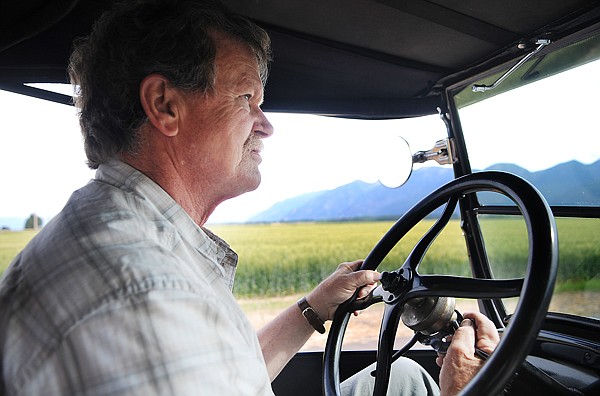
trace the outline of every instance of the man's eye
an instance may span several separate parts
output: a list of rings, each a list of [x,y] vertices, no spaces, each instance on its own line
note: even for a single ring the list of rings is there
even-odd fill
[[[252,97],[252,95],[250,94],[246,94],[242,96],[248,101],[250,101],[250,100]]]

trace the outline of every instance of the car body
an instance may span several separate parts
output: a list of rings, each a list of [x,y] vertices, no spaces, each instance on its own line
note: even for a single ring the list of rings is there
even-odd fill
[[[309,114],[370,121],[391,120],[413,120],[422,117],[439,117],[441,147],[433,140],[421,148],[458,178],[476,173],[489,165],[487,158],[501,153],[494,169],[513,172],[535,184],[547,201],[557,222],[559,254],[558,276],[563,285],[576,284],[578,302],[554,312],[552,303],[529,354],[529,361],[565,385],[589,396],[600,392],[600,312],[597,301],[600,294],[600,164],[600,126],[595,118],[600,72],[600,2],[591,0],[553,1],[429,1],[345,0],[325,1],[225,0],[226,5],[265,28],[272,38],[274,57],[263,107],[264,112]],[[89,32],[95,18],[112,2],[106,1],[24,1],[4,3],[0,21],[3,31],[0,44],[0,89],[69,105],[72,97],[34,87],[31,83],[67,83],[66,65],[73,40]],[[515,205],[484,194],[462,199],[458,211],[465,235],[466,267],[475,278],[524,276],[525,266],[506,272],[495,267],[494,246],[506,243],[501,230],[487,227],[486,218],[519,218]],[[300,352],[272,384],[279,395],[321,394],[322,352]],[[502,329],[509,324],[516,301],[495,298],[478,301],[478,307]],[[374,360],[375,351],[344,350],[340,376],[345,377]],[[418,348],[407,353],[437,377],[434,350]],[[524,158],[539,159],[535,171],[509,165]],[[557,172],[544,172],[562,161],[568,165]],[[563,259],[559,252],[583,252]],[[376,126],[367,132],[365,140],[377,134]],[[556,82],[561,75],[568,75],[566,82]],[[503,96],[517,93],[502,104]],[[579,77],[570,73],[583,69]]]

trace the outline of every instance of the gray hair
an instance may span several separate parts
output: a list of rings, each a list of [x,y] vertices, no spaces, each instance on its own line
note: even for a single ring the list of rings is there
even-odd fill
[[[135,153],[140,140],[139,130],[148,120],[139,100],[139,87],[142,80],[150,74],[157,73],[167,78],[174,87],[189,91],[205,93],[212,90],[214,82],[214,65],[216,45],[209,32],[218,31],[246,45],[256,56],[262,82],[266,83],[271,55],[270,40],[266,32],[247,19],[232,13],[217,1],[169,0],[138,0],[123,3],[104,14],[95,24],[92,33],[87,37],[77,41],[70,59],[69,72],[72,83],[80,87],[76,100],[88,164],[93,169],[122,153]]]

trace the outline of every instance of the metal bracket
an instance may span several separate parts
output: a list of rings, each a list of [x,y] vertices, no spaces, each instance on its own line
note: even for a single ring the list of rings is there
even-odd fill
[[[419,151],[413,154],[413,163],[423,163],[430,160],[435,160],[438,164],[442,165],[446,165],[453,164],[457,161],[455,154],[454,144],[454,140],[449,138],[445,138],[447,139],[438,140],[432,149],[425,151]]]
[[[495,82],[491,85],[481,85],[475,84],[471,87],[473,92],[485,92],[494,89],[506,79],[510,75],[522,65],[537,53],[544,47],[551,43],[551,39],[538,39],[535,44],[538,45],[534,50],[526,55],[516,64],[505,73]]]

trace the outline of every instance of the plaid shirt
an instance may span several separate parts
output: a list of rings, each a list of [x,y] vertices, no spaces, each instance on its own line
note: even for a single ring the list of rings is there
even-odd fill
[[[120,161],[99,167],[95,179],[74,194],[60,214],[50,221],[9,267],[0,283],[0,346],[2,373],[6,395],[273,395],[256,333],[231,294],[238,257],[226,243],[208,231],[198,227],[185,212],[166,192],[144,175]]]

